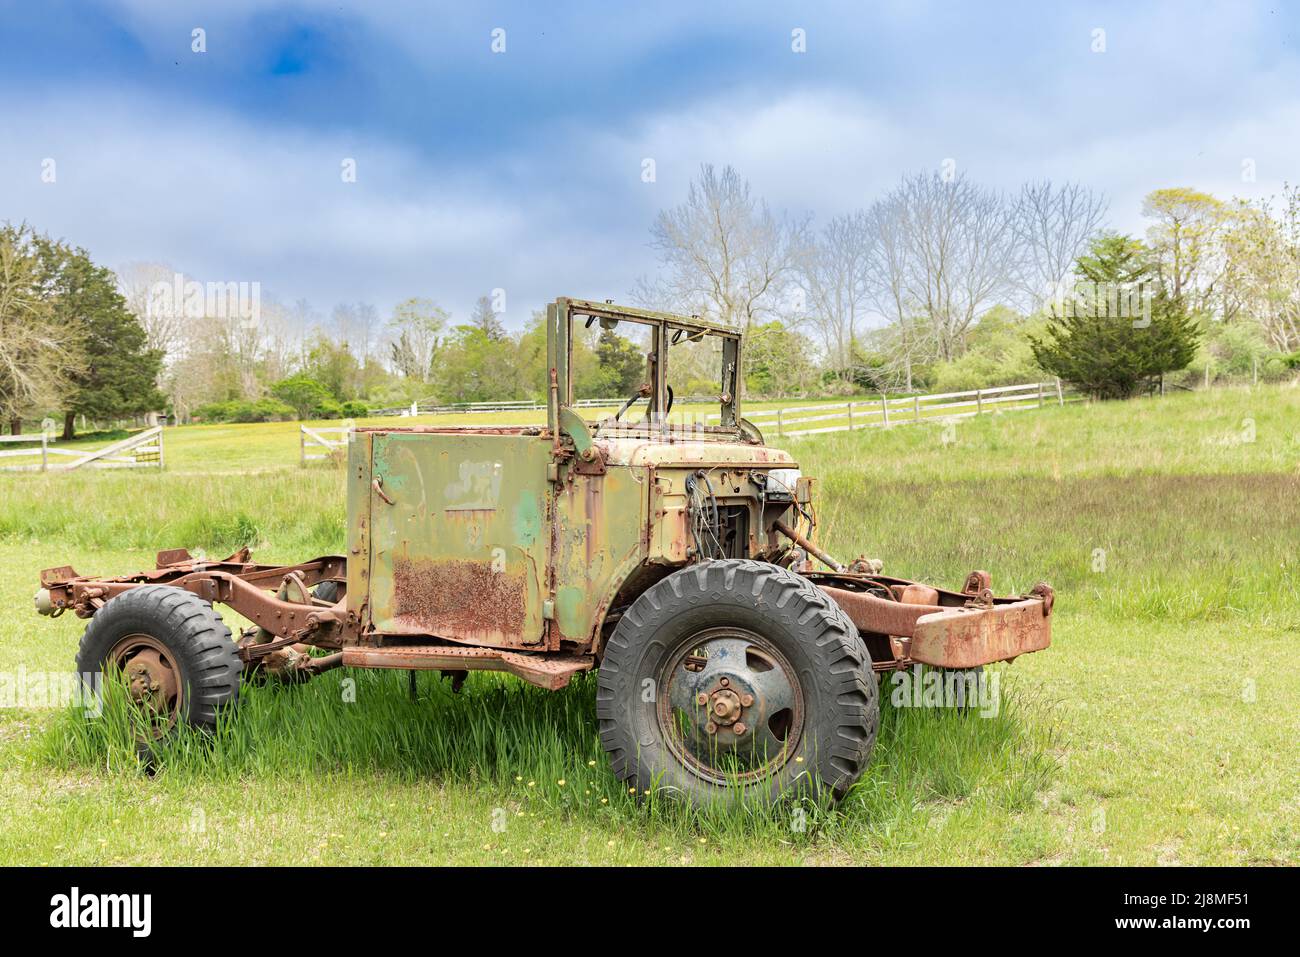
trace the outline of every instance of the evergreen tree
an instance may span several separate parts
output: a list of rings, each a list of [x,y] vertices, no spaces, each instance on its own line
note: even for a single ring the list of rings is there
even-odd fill
[[[1156,271],[1142,242],[1120,235],[1105,235],[1093,241],[1087,253],[1076,260],[1077,296],[1053,306],[1044,336],[1031,339],[1035,359],[1044,370],[1100,399],[1125,398],[1135,395],[1160,375],[1186,367],[1194,356],[1202,331],[1188,314],[1183,301],[1156,284]],[[1125,296],[1142,308],[1124,310],[1113,308]]]
[[[55,317],[68,328],[77,330],[84,364],[72,375],[63,402],[64,418],[63,439],[73,438],[76,416],[109,419],[160,410],[166,401],[156,386],[162,363],[162,351],[148,348],[146,331],[130,311],[111,270],[94,264],[86,251],[41,236],[37,241]]]

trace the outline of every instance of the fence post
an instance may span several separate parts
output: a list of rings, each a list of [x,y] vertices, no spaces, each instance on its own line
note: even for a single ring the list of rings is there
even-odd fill
[[[915,422],[919,423],[921,419],[920,408],[920,396],[914,396],[914,416]]]
[[[777,434],[780,438],[783,434],[782,415],[782,411],[780,407],[776,411],[776,418]]]
[[[853,411],[854,403],[850,400],[847,405],[848,430],[852,431],[854,426],[853,423]]]
[[[881,404],[883,420],[883,424],[885,428],[888,428],[890,424],[889,419],[889,415],[886,396],[882,393],[881,400]]]
[[[976,389],[977,405],[977,414],[982,413],[982,389]]]
[[[1061,380],[1058,376],[1056,379],[1056,390],[1058,398],[1058,405],[1063,406],[1063,393]]]
[[[42,429],[41,440],[41,471],[46,473],[48,464],[48,434]]]
[[[157,437],[158,451],[158,463],[160,472],[164,469],[164,440],[165,428],[161,428]]]
[[[1039,382],[1038,385],[1038,406],[1041,408],[1044,404],[1044,394],[1043,383]]]

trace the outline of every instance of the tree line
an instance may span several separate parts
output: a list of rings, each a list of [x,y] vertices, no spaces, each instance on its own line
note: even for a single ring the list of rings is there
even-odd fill
[[[733,168],[704,165],[681,203],[661,211],[649,230],[658,268],[631,291],[635,302],[740,328],[747,334],[743,373],[748,394],[766,396],[960,390],[1057,376],[1102,398],[1130,396],[1163,377],[1211,364],[1224,371],[1286,374],[1300,366],[1300,190],[1287,186],[1275,200],[1222,199],[1187,187],[1156,190],[1144,202],[1145,236],[1127,236],[1107,229],[1107,200],[1083,184],[1039,181],[1002,193],[949,170],[914,173],[868,205],[815,225],[811,215],[777,214]],[[339,418],[418,401],[459,402],[545,397],[545,328],[540,310],[513,333],[502,323],[501,290],[480,298],[470,315],[459,322],[432,297],[408,297],[383,318],[370,303],[340,303],[324,316],[303,299],[288,305],[265,295],[231,309],[205,285],[163,263],[128,263],[115,272],[95,263],[84,250],[20,224],[0,226],[0,418],[15,432],[34,419],[54,418],[70,438],[79,419],[101,423],[161,411],[180,421],[254,421],[289,418]],[[629,396],[645,377],[644,343],[633,334],[596,327],[575,336],[573,370],[578,397]],[[707,343],[675,350],[671,372],[678,395],[711,394],[718,389],[718,358]]]

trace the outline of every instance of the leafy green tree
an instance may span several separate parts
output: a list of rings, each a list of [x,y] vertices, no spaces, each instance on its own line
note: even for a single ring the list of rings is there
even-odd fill
[[[647,373],[646,355],[635,344],[611,329],[602,329],[597,340],[595,355],[608,396],[618,397],[631,395],[645,380]]]
[[[76,415],[106,420],[160,410],[166,401],[157,388],[163,355],[161,350],[148,348],[146,331],[129,310],[112,271],[93,263],[87,252],[41,236],[36,242],[46,275],[47,290],[57,323],[77,331],[83,363],[71,376],[63,399],[64,421],[62,437],[66,440],[74,437]]]
[[[436,389],[443,399],[453,402],[472,402],[515,399],[522,395],[526,384],[520,381],[517,358],[518,346],[510,337],[496,339],[476,325],[463,325],[454,327],[440,359]]]
[[[337,404],[326,387],[316,380],[306,375],[298,374],[275,383],[271,388],[271,392],[274,397],[292,408],[299,419],[310,418],[330,409]]]
[[[814,382],[816,373],[812,344],[807,337],[787,327],[777,319],[752,326],[743,351],[744,375],[747,388],[753,393],[772,396],[804,395]]]
[[[522,395],[545,401],[549,385],[549,374],[546,360],[547,356],[545,312],[540,310],[533,313],[517,343],[515,365]],[[595,334],[581,324],[574,324],[570,353],[574,398],[605,398],[612,394],[609,378],[599,364],[594,350]]]
[[[1195,355],[1201,332],[1180,300],[1163,287],[1149,293],[1157,275],[1144,244],[1127,236],[1109,234],[1092,241],[1088,253],[1078,258],[1075,271],[1082,297],[1053,305],[1045,333],[1031,339],[1034,358],[1044,370],[1101,399],[1126,398],[1136,394],[1158,376],[1187,367]],[[1150,303],[1141,313],[1110,308],[1110,304],[1136,289],[1138,302]]]
[[[358,394],[362,376],[362,368],[346,343],[329,338],[323,335],[317,335],[310,344],[303,367],[303,374],[321,384],[336,400],[345,401],[355,398]]]

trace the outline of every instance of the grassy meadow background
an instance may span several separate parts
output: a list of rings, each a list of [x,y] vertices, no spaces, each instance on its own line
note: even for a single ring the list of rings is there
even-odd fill
[[[420,675],[418,700],[408,700],[405,673],[333,672],[302,688],[253,688],[210,746],[183,739],[151,777],[139,771],[111,720],[90,725],[66,711],[0,709],[0,863],[518,863],[1280,864],[1300,861],[1300,389],[1269,385],[1106,404],[1084,404],[785,441],[817,483],[821,542],[841,557],[882,557],[889,573],[957,585],[971,568],[989,569],[998,592],[1019,592],[1046,578],[1058,589],[1053,648],[997,669],[1003,700],[996,717],[891,707],[886,679],[881,734],[872,767],[844,802],[833,808],[809,803],[700,815],[655,800],[639,803],[612,779],[598,744],[590,677],[552,695],[503,676],[475,673],[457,697],[432,675]],[[0,475],[0,671],[70,669],[83,621],[36,617],[30,602],[40,568],[69,563],[85,574],[151,567],[157,549],[183,545],[221,555],[249,543],[260,560],[289,561],[343,549],[342,472],[330,465],[299,468],[297,424],[191,426],[166,431],[167,471]],[[536,417],[514,412],[460,421],[527,421]]]

